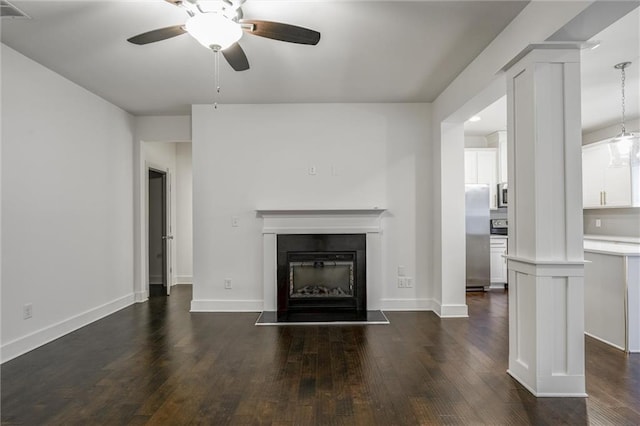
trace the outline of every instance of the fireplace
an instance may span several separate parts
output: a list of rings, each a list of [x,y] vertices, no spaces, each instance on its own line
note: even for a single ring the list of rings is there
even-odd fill
[[[277,239],[277,313],[279,321],[290,320],[315,320],[322,318],[358,319],[366,317],[366,234],[278,234]]]

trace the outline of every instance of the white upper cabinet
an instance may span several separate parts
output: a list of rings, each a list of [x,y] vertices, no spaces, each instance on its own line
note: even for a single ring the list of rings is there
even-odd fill
[[[633,168],[628,166],[618,167],[609,167],[609,150],[606,142],[593,144],[583,147],[583,208],[592,208],[630,207],[639,205],[637,194],[640,187],[638,180],[637,166]]]
[[[477,152],[466,149],[464,153],[465,177],[465,184],[470,184],[477,183],[477,171],[478,167],[477,160]]]
[[[497,209],[497,148],[469,148],[465,150],[465,183],[470,184],[485,184],[489,185],[490,195],[490,209]]]
[[[508,168],[507,145],[507,131],[498,131],[486,136],[489,146],[497,147],[497,163],[498,183],[508,183]]]

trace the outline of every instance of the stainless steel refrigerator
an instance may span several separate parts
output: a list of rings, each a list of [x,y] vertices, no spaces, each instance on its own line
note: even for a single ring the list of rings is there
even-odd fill
[[[467,184],[465,194],[466,224],[466,287],[467,291],[474,290],[484,291],[490,287],[490,229],[489,186],[485,184]]]

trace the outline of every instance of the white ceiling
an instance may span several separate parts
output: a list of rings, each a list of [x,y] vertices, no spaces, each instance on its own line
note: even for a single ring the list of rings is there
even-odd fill
[[[322,37],[318,46],[295,45],[244,34],[240,42],[249,59],[251,70],[236,73],[225,62],[221,64],[221,103],[346,102],[431,102],[526,5],[526,1],[385,1],[311,0],[303,1],[247,0],[243,7],[245,17],[283,22],[321,31]],[[48,1],[10,0],[33,19],[2,19],[2,42],[135,115],[172,114],[190,113],[190,104],[212,103],[214,94],[214,55],[187,35],[144,46],[138,46],[125,42],[128,37],[157,28],[183,23],[188,18],[184,11],[161,0],[125,1]]]
[[[220,103],[353,102],[431,102],[526,5],[527,1],[335,0],[247,0],[243,7],[245,17],[283,22],[311,28],[321,32],[322,38],[317,46],[297,45],[246,35],[240,41],[249,59],[251,70],[236,73],[222,60]],[[184,11],[162,0],[87,0],[53,1],[11,0],[33,19],[2,19],[1,32],[2,42],[135,115],[189,114],[191,104],[212,103],[214,99],[213,54],[187,35],[144,46],[138,46],[125,42],[128,37],[153,29],[182,23],[188,18]],[[618,122],[620,114],[620,74],[612,65],[624,61],[634,62],[627,72],[627,117],[640,116],[638,103],[640,66],[639,10],[637,9],[591,39],[601,42],[599,49],[582,51],[583,129],[587,131]],[[481,113],[482,121],[465,126],[467,134],[484,135],[506,128],[505,103],[503,99]],[[203,8],[211,8],[212,2],[202,1]]]
[[[626,119],[640,117],[640,29],[640,9],[637,8],[592,38],[591,41],[599,42],[599,46],[594,50],[584,49],[581,55],[581,82],[582,122],[583,132],[588,132],[621,122],[621,71],[614,69],[614,64],[629,61],[633,64],[626,69],[625,95]],[[469,136],[485,136],[499,130],[506,130],[507,113],[506,96],[476,114],[482,118],[479,122],[465,122],[465,134]]]
[[[506,131],[507,127],[507,104],[506,95],[501,98],[478,113],[477,116],[481,120],[476,122],[466,121],[464,127],[465,135],[470,136],[486,136],[497,131]]]

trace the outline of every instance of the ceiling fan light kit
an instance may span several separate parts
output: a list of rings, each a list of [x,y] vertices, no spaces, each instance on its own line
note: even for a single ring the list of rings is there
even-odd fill
[[[610,167],[636,166],[640,164],[640,135],[631,132],[627,132],[625,124],[625,70],[632,62],[623,62],[615,65],[614,68],[621,70],[621,104],[622,108],[621,121],[621,132],[609,142],[610,162]]]
[[[215,51],[226,49],[241,38],[243,33],[241,26],[237,23],[217,13],[207,13],[193,16],[188,19],[185,25],[186,31],[202,45]]]

